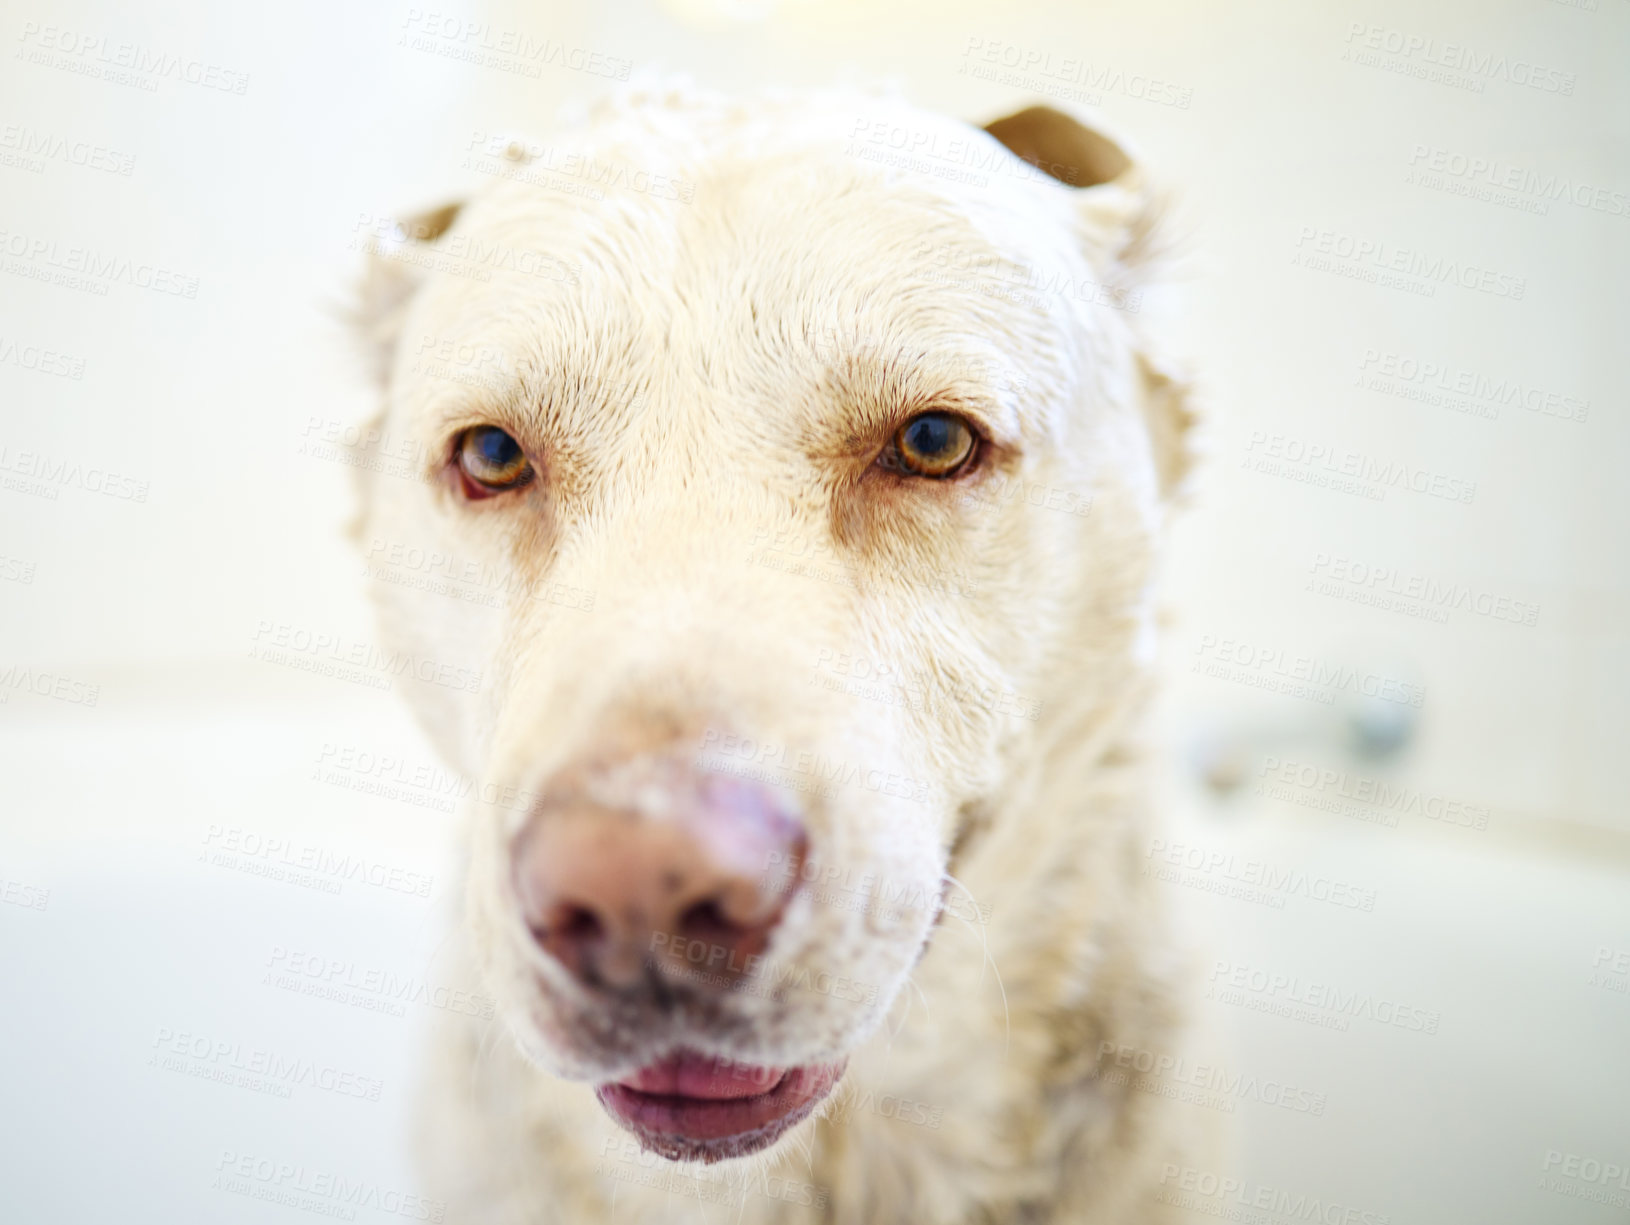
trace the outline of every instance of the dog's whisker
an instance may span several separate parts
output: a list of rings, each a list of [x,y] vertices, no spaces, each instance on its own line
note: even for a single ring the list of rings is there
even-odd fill
[[[917,996],[922,1000],[926,1019],[932,1021],[931,1007],[928,997],[913,975],[908,975],[906,979],[906,985],[916,992]]]
[[[804,1168],[807,1175],[812,1179],[815,1173],[814,1152],[816,1130],[811,1128],[807,1135],[796,1137],[794,1142],[804,1159]]]
[[[494,1018],[489,1018],[476,1042],[476,1053],[469,1072],[471,1087],[474,1087],[484,1069],[485,1062],[491,1053],[496,1050],[497,1042],[494,1036],[496,1027]]]
[[[902,991],[891,1008],[885,1023],[884,1031],[888,1034],[886,1052],[892,1055],[895,1040],[903,1030],[910,1015],[911,1001],[910,995]],[[908,973],[903,985],[915,986],[912,976]]]
[[[951,916],[965,929],[976,934],[987,959],[989,959],[988,931],[984,924],[978,923],[960,914]],[[943,877],[947,882],[955,885],[964,892],[977,909],[978,904],[972,892],[967,886],[947,872]]]
[[[1002,1000],[1004,1012],[1004,1060],[1007,1056],[1011,1046],[1011,1016],[1004,984],[999,969],[990,953],[988,931],[982,924],[977,926],[981,936],[981,943],[984,959],[981,968],[981,981],[983,981],[984,966],[988,965],[995,977]],[[958,886],[977,910],[978,903],[972,891],[951,873],[947,872],[943,874],[945,881]],[[952,916],[971,927],[975,926],[972,921],[961,916]]]
[[[1004,1059],[1009,1055],[1011,1044],[1011,1019],[1008,1000],[999,969],[992,958],[987,955],[986,960],[990,966],[995,977],[1002,999],[1004,1011],[1004,1048],[1003,1055]]]
[[[769,1172],[766,1164],[761,1161],[756,1161],[748,1175],[756,1175],[756,1188],[759,1194],[770,1197]],[[738,1199],[736,1217],[738,1222],[745,1219],[748,1195],[751,1189],[744,1178],[741,1188],[741,1193]]]

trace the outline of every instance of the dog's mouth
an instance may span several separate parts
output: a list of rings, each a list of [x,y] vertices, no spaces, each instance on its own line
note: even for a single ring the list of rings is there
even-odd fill
[[[843,1071],[847,1060],[782,1068],[748,1065],[683,1051],[674,1053],[618,1081],[600,1085],[597,1097],[609,1114],[648,1149],[670,1159],[709,1163],[761,1151],[809,1114],[832,1091]]]

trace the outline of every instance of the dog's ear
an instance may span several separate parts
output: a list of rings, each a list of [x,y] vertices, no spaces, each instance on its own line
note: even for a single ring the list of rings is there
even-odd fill
[[[1083,237],[1093,248],[1095,262],[1103,257],[1118,258],[1158,215],[1140,163],[1122,140],[1107,133],[1101,124],[1083,114],[1070,113],[1047,105],[1035,105],[987,123],[983,129],[1016,156],[1049,177],[1079,192],[1078,209],[1083,225]]]
[[[463,205],[455,201],[375,228],[367,245],[367,261],[352,313],[353,322],[366,347],[371,365],[380,383],[386,380],[408,302],[423,277],[415,255],[417,250],[435,243],[453,226]]]
[[[1050,106],[1036,105],[987,123],[983,128],[1017,156],[1070,186],[1084,188],[1110,183],[1135,168],[1134,160],[1121,144],[1081,118],[1064,113]]]
[[[1167,282],[1172,253],[1162,225],[1167,202],[1150,186],[1140,163],[1123,141],[1107,133],[1094,118],[1038,104],[987,123],[983,129],[1014,154],[1058,182],[1076,190],[1081,240],[1091,263],[1127,319],[1135,339],[1144,406],[1162,490],[1170,495],[1179,489],[1193,462],[1193,383],[1179,365],[1157,349],[1164,327],[1148,317]]]
[[[393,222],[374,224],[365,248],[366,264],[349,312],[350,320],[365,347],[366,357],[380,387],[386,386],[408,303],[423,278],[418,256],[452,227],[463,205],[455,201]],[[353,448],[358,459],[353,468],[359,500],[347,530],[353,539],[360,541],[375,478],[367,457],[375,447],[373,440],[383,436],[387,405],[382,401]]]

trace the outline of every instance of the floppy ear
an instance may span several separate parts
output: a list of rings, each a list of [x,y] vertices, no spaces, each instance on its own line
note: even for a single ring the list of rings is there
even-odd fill
[[[1144,239],[1161,213],[1139,161],[1124,140],[1110,134],[1099,121],[1083,113],[1071,113],[1045,105],[1035,105],[987,123],[983,129],[1016,156],[1058,182],[1078,191],[1077,209],[1083,236],[1095,263],[1125,258],[1130,244]]]
[[[1017,156],[1071,186],[1085,188],[1111,182],[1134,168],[1134,160],[1115,140],[1082,120],[1048,106],[1037,105],[987,123],[984,129]]]
[[[373,223],[367,244],[365,268],[348,315],[365,347],[368,360],[381,389],[387,384],[408,303],[422,280],[422,269],[415,258],[451,228],[463,204],[454,202],[392,222]],[[360,541],[375,479],[371,465],[365,461],[383,432],[387,409],[384,396],[352,448],[358,458],[352,467],[359,500],[346,530],[353,539]]]
[[[408,301],[422,280],[422,273],[414,257],[415,250],[431,245],[454,225],[463,203],[453,202],[375,228],[366,246],[367,260],[351,319],[367,348],[376,377],[382,384],[386,381]]]
[[[1159,292],[1168,285],[1172,252],[1162,227],[1166,201],[1151,188],[1141,165],[1123,141],[1107,133],[1096,119],[1037,104],[986,124],[984,130],[1021,159],[1078,193],[1077,210],[1082,244],[1091,263],[1122,308],[1134,338],[1143,405],[1163,494],[1178,492],[1193,462],[1193,383],[1180,365],[1159,350],[1164,327],[1152,317]]]

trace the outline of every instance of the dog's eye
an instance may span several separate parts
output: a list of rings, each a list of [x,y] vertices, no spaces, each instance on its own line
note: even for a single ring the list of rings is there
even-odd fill
[[[882,457],[886,466],[897,468],[914,475],[937,479],[952,476],[966,464],[976,447],[976,435],[966,420],[952,413],[935,411],[920,414],[907,421],[895,434],[889,448]]]
[[[533,470],[525,454],[515,439],[503,430],[492,426],[478,426],[465,431],[457,443],[457,460],[466,494],[473,498],[489,497],[527,484],[533,478]]]

